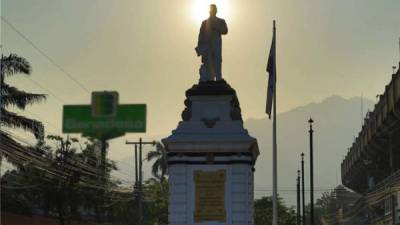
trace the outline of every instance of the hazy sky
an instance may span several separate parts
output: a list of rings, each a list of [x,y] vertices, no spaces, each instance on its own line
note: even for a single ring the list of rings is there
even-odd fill
[[[264,117],[267,76],[265,70],[272,34],[272,20],[277,19],[278,89],[278,111],[282,112],[336,94],[346,97],[363,96],[374,100],[376,95],[382,93],[391,76],[392,66],[397,65],[399,60],[398,39],[400,35],[400,0],[282,0],[219,0],[220,11],[224,11],[229,29],[228,35],[223,38],[223,76],[237,91],[245,119]],[[89,90],[117,90],[120,94],[120,103],[148,103],[148,136],[166,135],[176,126],[183,108],[184,92],[198,81],[200,60],[194,52],[200,22],[195,19],[194,8],[201,0],[63,0],[2,0],[1,15]],[[85,104],[90,102],[90,95],[77,85],[3,22],[1,26],[2,54],[16,53],[27,58],[31,62],[33,69],[31,78],[47,89],[45,90],[23,76],[6,79],[23,90],[49,94],[47,102],[30,108],[24,113],[45,122],[48,133],[61,133],[62,104]],[[123,144],[125,139],[140,137],[134,134],[113,140],[110,156],[115,159],[123,159],[130,150]]]

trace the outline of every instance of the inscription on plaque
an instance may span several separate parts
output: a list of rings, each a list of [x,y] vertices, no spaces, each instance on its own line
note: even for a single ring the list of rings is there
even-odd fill
[[[195,203],[194,222],[198,223],[200,222],[213,221],[224,222],[226,221],[225,202],[225,182],[226,170],[219,170],[217,171],[194,171],[195,191]]]

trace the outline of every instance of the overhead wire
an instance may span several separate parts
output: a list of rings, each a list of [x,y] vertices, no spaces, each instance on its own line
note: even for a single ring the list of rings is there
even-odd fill
[[[29,115],[34,115],[32,116],[39,118],[37,119],[41,119],[41,117],[36,114],[32,112],[23,111],[23,113]],[[115,170],[114,173],[120,174],[124,176],[130,176],[130,175],[126,173],[119,170]],[[56,131],[56,126],[53,124],[49,122],[48,121],[48,125],[54,129],[51,129],[54,133],[58,133]],[[120,161],[116,163],[122,164],[126,166],[130,166],[129,164],[123,161]],[[22,141],[26,144],[30,145],[34,145],[34,143],[31,143],[27,141]],[[38,134],[37,132],[33,132],[34,134]],[[13,133],[15,134],[14,131]],[[20,135],[19,137],[21,138]]]
[[[1,20],[6,24],[23,39],[28,43],[43,56],[62,72],[69,78],[85,91],[85,92],[90,93],[90,91],[81,83],[73,76],[69,73],[59,64],[45,52],[39,48],[37,44],[36,44],[14,25],[8,20],[3,16],[1,16]],[[63,99],[59,97],[50,90],[34,80],[28,77],[28,79],[34,83],[39,87],[46,91],[50,94],[61,103],[66,103]]]
[[[50,127],[54,128],[50,130],[54,132],[55,133],[59,133],[55,130],[58,129],[55,124],[51,123],[47,121],[47,125],[50,125]],[[23,114],[32,115],[37,118],[43,120],[40,116],[32,112],[23,111]],[[124,176],[130,176],[130,175],[124,172],[119,170],[115,170],[114,173],[118,173]],[[123,161],[120,161],[116,163],[122,164],[126,166],[130,166],[129,164]],[[25,142],[26,143],[29,145],[33,145],[33,143],[29,143]],[[39,134],[36,132],[34,132],[34,134]]]
[[[44,57],[57,68],[71,80],[78,86],[87,93],[90,93],[90,91],[80,82],[73,76],[69,73],[59,64],[46,53],[42,50],[31,40],[15,26],[10,22],[3,16],[1,16],[1,20],[6,24],[13,30],[22,38],[28,43]]]
[[[59,103],[63,104],[66,102],[51,91],[51,90],[45,87],[38,82],[33,79],[32,79],[28,76],[25,77],[37,86],[43,90],[47,92],[56,99]]]
[[[92,168],[88,166],[84,163],[77,161],[78,162],[73,161],[72,162],[70,158],[69,161],[71,163],[79,163],[79,167],[80,165],[82,169],[83,168],[87,169],[86,173],[89,172],[91,172],[93,176],[98,176],[98,174],[95,174],[99,171],[94,171],[93,168]],[[11,136],[20,142],[31,146],[35,144],[29,142],[25,139],[15,134],[7,133]],[[126,185],[133,185],[133,182],[123,179],[119,177],[115,177],[111,176],[112,179],[118,180]],[[90,160],[92,163],[97,164],[97,162],[92,159],[90,157],[85,160]],[[123,174],[120,171],[116,170],[112,172],[119,174]],[[37,146],[34,147],[34,148],[46,151],[46,150]],[[36,152],[28,151],[32,154],[33,154]]]
[[[25,155],[28,153],[21,154],[21,152],[14,151],[12,155],[13,156],[18,156],[26,160],[30,160],[31,163],[35,163],[35,167],[42,170],[52,174],[52,175],[63,178],[68,178],[69,175],[65,175],[64,171],[54,170],[50,170],[46,168],[46,167],[50,166],[47,164],[43,164],[41,156],[35,155],[35,153],[32,153],[34,154],[29,156]],[[86,167],[87,168],[82,168],[83,164],[80,163],[79,165],[78,164],[72,165],[67,165],[69,164],[64,165],[67,169],[74,170],[78,170],[83,174],[90,176],[98,177],[99,175],[98,171],[91,170],[90,168]],[[33,152],[31,151],[26,151],[31,153]],[[79,166],[79,167],[73,167],[75,166]],[[12,147],[14,146],[10,146],[8,147]],[[114,179],[113,177],[110,178]],[[13,143],[8,143],[11,144]],[[86,180],[81,180],[84,181]]]
[[[75,163],[76,166],[79,166],[79,172],[81,172],[84,174],[91,176],[97,176],[100,174],[96,173],[99,171],[94,170],[88,166],[78,161],[71,161],[71,159],[67,159],[66,163],[67,162],[71,164],[71,163]],[[39,156],[36,156],[36,158],[27,157],[24,159],[28,160],[32,160],[40,165],[41,161],[36,161],[34,160],[43,159]],[[297,190],[293,189],[289,189],[285,188],[287,189],[280,189],[280,192],[294,193]],[[257,189],[256,187],[255,192],[270,192],[273,190],[271,189]],[[335,190],[333,189],[320,189],[316,188],[315,191],[322,192]],[[64,166],[68,169],[73,169],[75,168],[71,165],[66,165]],[[38,168],[45,170],[44,171],[50,172],[50,171],[41,167]],[[18,140],[19,140],[19,137],[11,136]],[[52,173],[52,174],[57,176],[57,173]],[[24,155],[18,155],[23,158]],[[92,160],[93,163],[93,159],[88,158],[88,160]],[[48,166],[44,164],[43,164],[40,166]],[[25,140],[21,140],[22,142]]]

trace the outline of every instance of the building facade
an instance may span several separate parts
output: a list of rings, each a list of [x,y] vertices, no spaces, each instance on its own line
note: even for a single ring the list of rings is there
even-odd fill
[[[385,91],[382,95],[378,95],[379,99],[372,112],[368,112],[365,118],[363,126],[353,144],[350,148],[341,165],[341,169],[342,183],[347,187],[362,195],[362,199],[358,202],[357,209],[353,209],[343,215],[343,221],[349,221],[349,224],[369,224],[373,225],[400,224],[400,155],[400,69],[392,77],[390,83],[385,87]]]

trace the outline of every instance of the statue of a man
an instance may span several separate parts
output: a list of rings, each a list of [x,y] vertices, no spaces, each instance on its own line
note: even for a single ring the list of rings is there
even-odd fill
[[[228,33],[228,29],[225,20],[221,19],[216,16],[217,12],[217,8],[215,4],[210,5],[209,13],[210,17],[202,22],[198,38],[198,44],[196,48],[197,55],[202,57],[202,64],[200,68],[200,82],[215,81],[222,80],[221,68],[222,60],[222,40],[221,35],[224,35]]]

